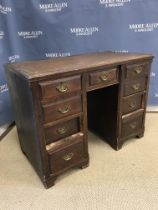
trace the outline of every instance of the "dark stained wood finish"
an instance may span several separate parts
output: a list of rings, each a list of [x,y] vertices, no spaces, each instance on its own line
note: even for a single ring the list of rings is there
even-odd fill
[[[45,138],[46,144],[50,144],[50,143],[66,137],[76,133],[80,131],[80,127],[79,118],[74,118],[76,119],[69,120],[63,123],[58,124],[54,126],[50,126],[45,128]]]
[[[81,96],[79,95],[72,98],[69,98],[65,100],[59,101],[61,102],[54,103],[43,105],[43,114],[44,122],[46,123],[60,119],[70,115],[78,113],[82,111],[81,104]]]
[[[38,134],[39,132],[36,126],[35,115],[35,108],[33,104],[33,99],[30,91],[28,82],[25,78],[21,78],[12,72],[6,71],[6,74],[9,86],[9,90],[11,95],[12,103],[16,125],[17,126],[18,136],[20,144],[22,151],[26,156],[30,162],[34,167],[41,179],[44,180],[44,177],[45,165],[43,162],[40,148],[39,147],[39,136]],[[42,166],[43,164],[43,168],[42,170]]]
[[[50,160],[51,173],[56,174],[58,174],[73,166],[77,163],[83,162],[84,158],[84,150],[83,141],[82,137],[78,138],[74,138],[71,144],[66,143],[68,142],[61,143],[59,148],[57,147],[55,148],[54,146],[53,150],[48,150],[48,152]]]
[[[139,63],[128,65],[127,66],[127,75],[126,79],[130,80],[133,79],[148,75],[149,63],[147,62],[143,62],[145,63]]]
[[[138,62],[142,61],[145,62],[145,60],[151,59],[154,57],[150,54],[132,53],[123,53],[103,52],[99,52],[95,53],[84,54],[60,58],[47,59],[49,60],[30,61],[24,62],[11,64],[10,68],[15,72],[18,74],[22,75],[31,81],[32,80],[38,80],[48,78],[53,75],[58,76],[61,74],[66,74],[68,73],[72,75],[77,74],[83,72],[91,71],[101,67],[114,66],[122,64],[126,64]]]
[[[142,137],[144,133],[145,112],[149,82],[150,68],[152,62],[153,56],[149,54],[129,54],[106,52],[101,53],[93,53],[61,58],[37,61],[32,61],[5,65],[6,73],[14,111],[15,121],[17,126],[20,143],[22,150],[36,170],[46,188],[53,186],[56,177],[68,169],[74,167],[86,168],[89,162],[88,147],[88,128],[98,134],[102,139],[106,141],[116,150],[120,149],[125,141],[132,137]]]
[[[129,117],[127,117],[123,118],[122,122],[122,126],[121,137],[125,137],[126,135],[126,137],[131,134],[135,133],[141,130],[143,125],[142,123],[143,121],[143,112],[138,113],[134,114],[133,114]]]
[[[80,76],[73,76],[75,77],[70,77],[62,79],[56,80],[49,80],[44,82],[40,82],[39,85],[41,86],[42,98],[43,101],[53,99],[59,96],[63,97],[62,96],[68,93],[77,92],[75,91],[81,90],[81,80]]]
[[[126,82],[124,89],[124,96],[127,96],[141,91],[145,90],[146,86],[146,78],[144,77],[139,79]]]
[[[144,95],[143,93],[139,94],[136,94],[125,97],[121,100],[123,100],[122,103],[123,103],[122,106],[122,114],[129,114],[127,113],[132,112],[134,111],[142,108],[142,103]]]
[[[115,69],[109,69],[97,71],[94,72],[89,74],[89,77],[90,85],[103,84],[103,83],[108,85],[110,83],[116,83],[118,79],[117,78],[117,68],[113,68]]]

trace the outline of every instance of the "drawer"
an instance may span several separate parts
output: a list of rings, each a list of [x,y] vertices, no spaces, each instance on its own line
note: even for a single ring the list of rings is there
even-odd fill
[[[127,65],[126,68],[127,70],[126,79],[135,79],[139,77],[141,77],[147,75],[149,71],[150,66],[151,65],[147,62],[138,64]]]
[[[143,126],[143,113],[140,114],[135,116],[133,115],[134,116],[130,116],[126,118],[122,119],[122,126],[121,133],[121,137],[125,137],[129,135],[134,134],[141,130]]]
[[[117,68],[116,68],[109,70],[109,69],[96,71],[92,73],[89,74],[89,79],[90,85],[104,84],[108,84],[117,82],[118,81],[117,74]]]
[[[127,96],[141,91],[145,90],[146,86],[146,78],[141,78],[141,79],[129,81],[125,83],[124,88],[124,96]]]
[[[73,92],[81,90],[81,77],[79,76],[72,76],[74,77],[70,77],[57,80],[52,80],[44,82],[40,82],[39,84],[41,88],[41,90],[42,100],[46,100],[54,98],[58,96]]]
[[[76,114],[81,112],[82,111],[81,96],[80,95],[55,103],[53,103],[41,106],[43,107],[43,114],[44,122],[46,123],[60,119],[70,115]]]
[[[59,147],[56,148],[58,149],[50,150],[48,151],[50,163],[50,168],[52,173],[54,174],[58,173],[78,164],[78,163],[83,161],[84,159],[84,146],[82,137],[75,139],[74,139],[72,144],[68,145],[65,143]]]
[[[45,128],[45,134],[46,144],[49,144],[63,138],[67,137],[80,131],[80,129],[79,118],[75,118],[75,119],[70,120],[63,123],[57,124],[57,125]]]
[[[145,95],[141,94],[134,94],[136,95],[129,96],[122,99],[122,114],[126,114],[128,113],[142,108],[142,106],[143,96]]]

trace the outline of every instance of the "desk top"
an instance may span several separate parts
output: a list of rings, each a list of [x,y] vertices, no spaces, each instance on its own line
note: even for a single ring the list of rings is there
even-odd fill
[[[17,73],[22,75],[26,78],[30,80],[35,80],[52,75],[70,72],[77,73],[86,70],[98,67],[105,67],[111,65],[116,65],[123,64],[142,59],[151,59],[154,57],[150,54],[130,53],[125,53],[103,52],[99,52],[97,53],[93,53],[77,55],[65,57],[60,57],[51,59],[43,60],[29,61],[11,64],[7,64],[6,66],[11,70]]]

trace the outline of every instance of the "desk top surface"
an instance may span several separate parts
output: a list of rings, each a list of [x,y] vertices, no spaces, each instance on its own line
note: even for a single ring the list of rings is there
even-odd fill
[[[64,73],[71,72],[75,73],[74,72],[78,73],[80,71],[86,70],[103,66],[104,67],[111,65],[115,65],[123,64],[129,62],[136,61],[140,59],[151,59],[154,57],[150,54],[130,53],[124,53],[104,52],[100,52],[96,53],[93,53],[77,55],[65,57],[62,57],[44,60],[29,61],[11,64],[7,64],[6,66],[11,70],[18,73],[31,80],[34,80],[42,78],[47,76]]]

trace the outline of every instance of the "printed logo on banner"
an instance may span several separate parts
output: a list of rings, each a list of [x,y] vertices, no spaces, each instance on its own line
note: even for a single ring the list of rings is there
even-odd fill
[[[45,56],[48,58],[63,57],[70,56],[72,55],[68,52],[63,52],[59,53],[45,53]]]
[[[7,92],[8,91],[8,87],[6,82],[5,84],[1,85],[0,86],[0,93]]]
[[[156,73],[155,72],[151,72],[151,76],[150,74],[151,77],[156,77]]]
[[[61,12],[63,9],[68,7],[68,3],[66,2],[60,2],[58,3],[53,3],[49,4],[51,3],[43,4],[39,4],[39,6],[40,10],[44,10],[46,12]]]
[[[155,93],[155,98],[158,98],[158,93]]]
[[[20,31],[19,33],[18,31],[18,36],[23,38],[26,39],[33,39],[37,38],[42,35],[43,35],[43,31]]]
[[[75,34],[77,36],[88,36],[92,35],[97,32],[99,32],[99,27],[87,27],[81,28],[77,27],[79,28],[70,28],[70,33]]]
[[[0,13],[4,14],[8,14],[8,13],[12,12],[12,8],[10,7],[2,6],[0,3]]]
[[[0,39],[3,39],[5,34],[4,31],[0,31]]]
[[[119,53],[128,53],[130,51],[126,50],[119,50],[117,51],[118,50],[112,52]]]
[[[134,31],[135,32],[153,32],[153,31],[158,29],[158,23],[142,23],[140,24],[129,24],[129,29]]]
[[[100,4],[105,6],[106,8],[119,7],[124,6],[126,3],[130,3],[132,1],[130,0],[99,0],[99,2]]]
[[[15,55],[17,54],[10,56],[9,55],[8,59],[10,63],[14,63],[15,62],[19,59],[20,59],[20,55]]]

